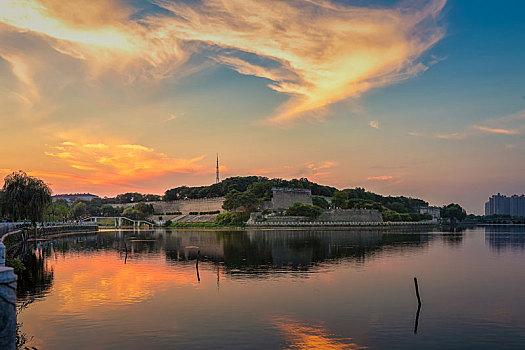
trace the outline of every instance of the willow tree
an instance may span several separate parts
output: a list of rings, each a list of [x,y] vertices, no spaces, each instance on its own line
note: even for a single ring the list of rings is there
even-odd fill
[[[14,220],[20,220],[29,219],[34,227],[38,221],[42,223],[46,207],[51,201],[51,190],[45,182],[35,177],[28,176],[24,171],[18,171],[7,175],[4,180],[3,191],[4,212]]]

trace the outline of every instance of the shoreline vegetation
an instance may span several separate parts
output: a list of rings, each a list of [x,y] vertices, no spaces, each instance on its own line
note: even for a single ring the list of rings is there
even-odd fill
[[[385,196],[373,193],[359,187],[340,190],[334,187],[317,184],[305,178],[288,180],[258,176],[231,177],[213,185],[192,187],[184,186],[168,189],[163,196],[137,193],[124,193],[111,198],[101,198],[94,196],[92,200],[78,199],[71,203],[63,199],[52,200],[50,187],[40,179],[28,175],[21,170],[6,176],[0,194],[0,220],[6,222],[29,221],[31,226],[26,228],[26,236],[35,235],[40,227],[46,227],[46,221],[64,225],[79,223],[89,217],[99,217],[100,227],[104,227],[104,218],[115,217],[126,217],[133,220],[145,220],[154,221],[157,226],[176,229],[193,228],[227,229],[275,227],[281,228],[296,227],[381,227],[411,225],[436,225],[434,218],[427,213],[420,212],[420,208],[429,208],[429,203],[421,199],[402,196]],[[204,200],[222,197],[219,203],[222,207],[208,210],[191,211],[185,214],[179,211],[155,212],[152,200],[167,204],[171,201]],[[310,203],[296,202],[288,208],[278,210],[266,209],[273,199],[273,188],[283,188],[310,193],[311,198]],[[452,204],[437,209],[446,220],[459,223],[467,217],[466,211],[457,204]],[[340,219],[334,214],[331,219],[327,212],[351,212],[352,210],[377,214],[368,215],[376,219]]]

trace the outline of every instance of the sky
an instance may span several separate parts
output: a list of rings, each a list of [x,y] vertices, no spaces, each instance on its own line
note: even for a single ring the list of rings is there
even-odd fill
[[[0,177],[19,169],[45,180],[56,193],[91,192],[105,197],[125,192],[159,193],[181,185],[208,185],[215,181],[215,160],[219,152],[221,177],[255,175],[285,178],[306,177],[312,181],[341,188],[361,187],[385,195],[402,195],[423,198],[435,206],[458,202],[470,213],[482,214],[484,201],[493,193],[525,193],[525,22],[522,17],[525,7],[523,1],[425,0],[396,1],[348,0],[91,0],[0,0]]]

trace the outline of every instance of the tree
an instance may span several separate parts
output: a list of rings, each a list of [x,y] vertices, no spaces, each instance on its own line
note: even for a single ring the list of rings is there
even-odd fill
[[[67,219],[69,215],[69,207],[67,201],[63,199],[60,199],[56,201],[49,204],[46,208],[45,213],[45,217],[46,221],[63,221]]]
[[[286,211],[286,215],[295,216],[305,216],[311,219],[312,220],[314,220],[320,216],[322,212],[322,208],[299,202],[297,202]]]
[[[51,201],[51,190],[45,182],[37,178],[29,176],[24,171],[17,171],[5,177],[3,186],[4,198],[4,206],[11,217],[15,220],[29,219],[35,227],[36,223],[43,220],[45,208]]]
[[[81,201],[76,201],[72,206],[70,210],[71,216],[75,218],[81,218],[87,215],[87,205],[85,202]]]
[[[140,219],[139,217],[140,213],[133,207],[126,207],[122,213],[122,216],[135,220]]]
[[[154,209],[152,204],[146,204],[142,202],[137,204],[132,208],[137,211],[137,218],[143,220],[154,213]]]
[[[228,210],[250,212],[254,211],[256,209],[258,201],[254,194],[250,191],[240,192],[236,190],[231,190],[226,196],[223,205],[223,209]]]
[[[344,191],[335,191],[331,200],[332,205],[333,205],[338,208],[345,208],[347,207],[348,193]]]
[[[313,205],[317,206],[324,209],[328,209],[329,205],[328,201],[323,197],[319,196],[312,196],[312,201]]]
[[[441,210],[441,217],[445,218],[449,218],[453,220],[461,221],[465,219],[467,215],[466,212],[459,204],[451,203],[451,204],[444,206]]]

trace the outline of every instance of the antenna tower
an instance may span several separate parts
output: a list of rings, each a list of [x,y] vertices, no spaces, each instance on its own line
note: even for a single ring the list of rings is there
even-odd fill
[[[219,161],[218,152],[217,154],[216,171],[216,183],[217,185],[220,181],[219,174]]]

